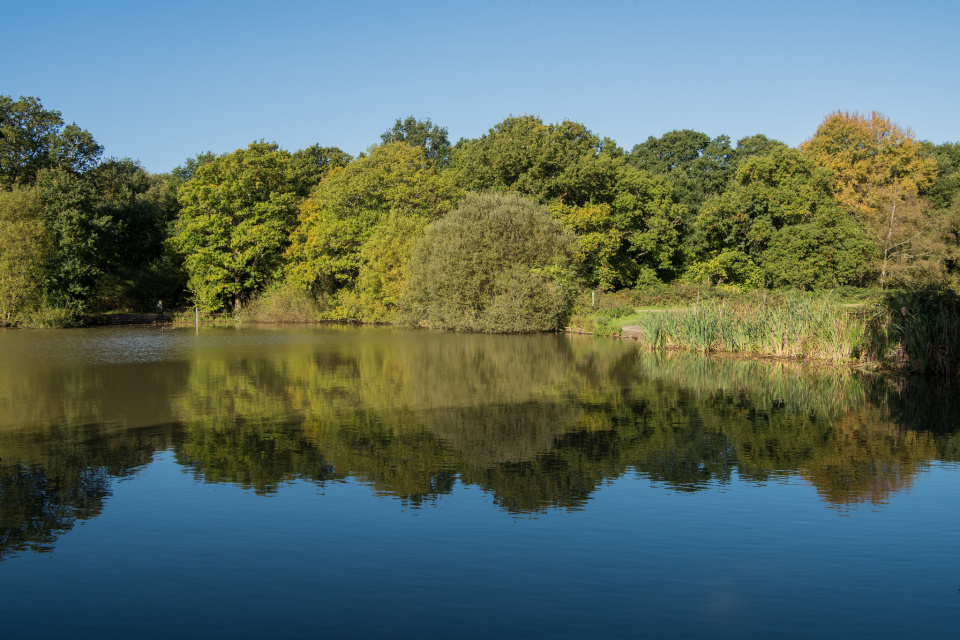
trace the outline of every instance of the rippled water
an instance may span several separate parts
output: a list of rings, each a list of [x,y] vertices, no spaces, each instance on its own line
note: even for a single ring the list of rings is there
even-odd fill
[[[786,364],[640,354],[632,343],[565,336],[488,336],[346,327],[167,330],[121,327],[85,330],[0,332],[0,619],[6,637],[226,636],[461,637],[955,637],[960,624],[960,532],[957,399],[950,386],[888,380]]]

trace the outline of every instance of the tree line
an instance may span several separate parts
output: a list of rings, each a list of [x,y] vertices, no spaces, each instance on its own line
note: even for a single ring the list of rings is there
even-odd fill
[[[828,115],[809,139],[795,149],[761,134],[737,140],[684,129],[649,138],[628,151],[573,121],[549,124],[532,115],[510,116],[479,137],[451,144],[447,130],[428,119],[398,118],[375,145],[355,158],[337,148],[318,145],[292,152],[261,140],[228,154],[200,153],[166,174],[148,174],[136,160],[108,158],[92,135],[32,98],[0,98],[0,323],[29,326],[67,322],[86,312],[111,309],[149,309],[161,298],[170,306],[195,305],[206,314],[230,312],[273,301],[305,303],[315,317],[484,331],[547,330],[562,326],[577,292],[634,290],[673,282],[740,288],[832,289],[837,287],[960,288],[960,143],[924,143],[879,113],[836,112]]]

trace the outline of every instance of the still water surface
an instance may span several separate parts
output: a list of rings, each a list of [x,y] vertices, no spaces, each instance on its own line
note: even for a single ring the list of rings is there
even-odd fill
[[[568,336],[486,336],[354,327],[160,329],[123,327],[65,331],[0,331],[0,624],[4,637],[378,637],[786,637],[955,638],[960,627],[960,436],[953,387],[878,379],[787,364],[637,353],[635,344]]]

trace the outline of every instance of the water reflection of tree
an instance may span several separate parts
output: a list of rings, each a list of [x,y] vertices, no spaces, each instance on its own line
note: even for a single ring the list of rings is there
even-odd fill
[[[317,448],[322,451],[337,472],[367,483],[378,493],[397,497],[414,506],[436,501],[439,496],[449,493],[454,487],[458,469],[462,466],[462,457],[439,438],[422,427],[416,418],[403,411],[383,414],[377,411],[369,410],[331,417],[305,426],[305,432]]]
[[[881,503],[910,483],[930,460],[958,460],[957,403],[949,389],[857,375],[848,371],[811,370],[797,364],[708,359],[684,354],[639,355],[626,344],[552,336],[468,336],[422,332],[373,332],[365,337],[237,350],[227,348],[197,351],[191,362],[176,367],[177,388],[165,387],[166,407],[152,406],[148,414],[173,417],[178,427],[154,430],[87,428],[82,416],[129,414],[98,399],[105,380],[47,378],[56,390],[79,384],[91,406],[59,413],[47,428],[29,431],[0,430],[0,454],[4,463],[4,522],[16,523],[5,536],[11,548],[42,548],[79,518],[97,515],[113,478],[149,461],[157,449],[173,448],[177,461],[206,482],[230,482],[264,495],[295,479],[321,483],[351,477],[415,506],[451,492],[457,480],[486,490],[501,508],[521,514],[555,507],[581,509],[604,482],[631,473],[681,491],[695,491],[738,475],[757,482],[790,475],[806,478],[829,504]],[[103,368],[98,375],[121,376]]]
[[[231,483],[264,495],[275,493],[281,484],[302,480],[321,483],[328,480],[342,478],[343,474],[335,471],[320,451],[305,440],[302,430],[296,425],[291,426],[274,422],[250,422],[234,417],[194,421],[185,428],[183,435],[173,446],[177,462],[192,471],[197,480],[214,483]]]
[[[849,412],[833,422],[830,446],[816,451],[806,463],[802,473],[828,502],[835,505],[851,505],[859,503],[883,504],[894,494],[911,486],[914,478],[937,454],[937,444],[929,431],[903,430],[888,422],[878,424],[873,411]]]
[[[956,459],[958,401],[944,391],[944,384],[930,385],[928,381],[907,381],[875,376],[861,376],[849,371],[812,369],[799,364],[705,359],[688,366],[681,360],[672,367],[656,366],[710,400],[700,404],[704,414],[722,426],[722,430],[736,456],[736,465],[741,476],[758,480],[798,473],[808,480],[828,503],[839,506],[861,503],[883,504],[892,494],[907,487],[929,461]]]
[[[187,422],[225,415],[242,418],[245,424],[271,423],[294,416],[304,423],[305,439],[319,450],[324,464],[370,483],[377,490],[416,503],[448,492],[456,476],[490,491],[498,503],[512,510],[529,511],[555,506],[579,507],[604,479],[632,471],[685,492],[730,479],[733,470],[752,481],[801,474],[830,502],[882,501],[919,470],[919,461],[947,453],[944,443],[954,436],[923,438],[888,411],[904,396],[894,389],[878,394],[876,381],[844,370],[813,370],[791,363],[707,359],[680,354],[638,357],[632,349],[601,347],[597,342],[549,338],[437,335],[422,341],[383,334],[379,339],[337,342],[332,348],[273,354],[259,359],[212,360],[193,363],[189,388],[177,410]],[[197,468],[210,466],[207,477],[242,478],[242,459],[226,474],[206,455],[192,457]],[[871,446],[853,448],[845,424],[861,413],[859,433],[866,433]],[[203,435],[208,425],[191,436],[208,448],[224,435]],[[276,469],[273,482],[282,482],[285,475]],[[850,478],[868,478],[854,486]]]
[[[0,432],[0,530],[0,560],[18,552],[28,550],[43,552],[51,551],[57,538],[80,521],[99,516],[110,493],[114,478],[128,475],[149,462],[156,450],[169,446],[171,439],[170,427],[146,430],[112,430],[97,426],[58,426],[40,429]]]
[[[100,514],[104,499],[110,494],[109,477],[104,468],[98,467],[76,469],[74,473],[49,474],[45,469],[37,466],[0,465],[0,560],[21,551],[51,552],[57,537],[72,528],[76,521],[89,519]]]

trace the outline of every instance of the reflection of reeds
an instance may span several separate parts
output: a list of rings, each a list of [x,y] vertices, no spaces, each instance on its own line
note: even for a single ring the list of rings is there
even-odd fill
[[[859,410],[866,404],[873,378],[844,368],[823,369],[802,363],[782,361],[778,362],[748,359],[708,358],[681,353],[641,354],[637,361],[637,370],[644,378],[666,381],[694,392],[697,397],[718,397],[728,396],[749,397],[751,406],[756,410],[765,411],[775,408],[794,414],[810,416],[828,420],[847,412]]]

